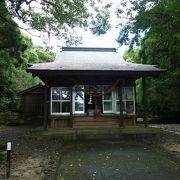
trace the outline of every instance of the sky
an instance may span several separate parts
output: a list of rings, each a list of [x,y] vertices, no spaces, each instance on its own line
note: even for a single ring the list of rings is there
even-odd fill
[[[90,31],[91,30],[84,31],[83,29],[79,29],[77,30],[77,34],[81,35],[83,37],[82,42],[84,42],[76,47],[109,47],[118,48],[118,52],[124,53],[124,51],[129,47],[124,45],[120,47],[116,40],[118,36],[120,30],[115,27],[110,30],[104,35],[97,36],[92,34]],[[59,50],[60,48],[61,47],[66,45],[62,42],[64,41],[57,40],[51,37],[50,44],[54,46],[53,51],[55,52]],[[43,44],[42,39],[33,36],[29,36],[32,38],[34,44],[37,45],[43,46]]]
[[[116,17],[116,8],[120,0],[114,0],[111,9],[111,18],[110,20],[112,24],[112,26],[111,28],[106,34],[98,36],[97,35],[93,35],[90,30],[85,30],[78,28],[76,29],[77,35],[82,36],[82,44],[78,45],[80,47],[111,47],[118,48],[118,51],[123,54],[123,52],[129,47],[125,46],[121,46],[121,48],[118,43],[116,41],[117,38],[119,33],[119,29],[117,28],[116,28],[118,21]],[[51,37],[49,44],[53,46],[53,51],[55,52],[59,50],[60,48],[61,47],[66,45],[62,42],[64,41],[56,40],[55,38]],[[42,39],[35,36],[33,36],[25,32],[27,35],[31,37],[34,45],[38,45],[43,46],[43,42]],[[111,2],[111,0],[104,0],[107,2]]]

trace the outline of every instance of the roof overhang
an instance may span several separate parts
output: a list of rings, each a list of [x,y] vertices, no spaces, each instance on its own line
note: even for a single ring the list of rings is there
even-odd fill
[[[158,77],[161,73],[165,71],[166,70],[152,71],[109,71],[111,70],[105,71],[107,70],[101,71],[92,70],[87,71],[79,70],[78,71],[74,70],[60,70],[62,71],[56,70],[27,70],[27,71],[32,73],[34,75],[32,76],[37,76],[44,81],[45,81],[48,79],[56,79],[65,78],[81,79],[85,78],[94,79],[92,78],[100,79],[104,78],[107,79],[111,78],[116,79],[120,79],[124,78],[133,79],[135,80],[140,78],[143,77]]]
[[[77,76],[82,76],[86,77],[88,76],[93,77],[97,76],[102,77],[130,77],[137,79],[141,77],[157,77],[162,73],[166,71],[162,69],[161,69],[157,71],[122,71],[104,70],[85,70],[87,71],[81,70],[44,70],[37,70],[33,69],[29,70],[27,68],[27,71],[32,73],[34,76],[43,77],[52,77]]]
[[[133,63],[129,63],[124,60],[121,54],[117,53],[115,48],[75,48],[71,47],[69,48],[65,47],[67,48],[62,48],[62,51],[57,53],[54,62],[35,64],[28,67],[27,71],[32,73],[34,76],[38,76],[42,79],[66,77],[71,77],[69,76],[78,77],[107,77],[126,78],[130,78],[137,79],[141,77],[147,77],[151,76],[156,77],[160,75],[160,74],[166,70],[158,68],[154,65],[138,64]]]
[[[39,84],[37,85],[36,85],[32,87],[28,88],[17,93],[19,95],[24,95],[33,93],[36,94],[42,94],[39,92],[35,92],[38,90],[43,90],[44,86],[45,85]]]

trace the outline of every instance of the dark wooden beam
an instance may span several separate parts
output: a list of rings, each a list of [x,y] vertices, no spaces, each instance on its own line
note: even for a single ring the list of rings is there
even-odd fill
[[[133,103],[135,103],[135,107],[134,112],[135,110],[134,122],[136,126],[137,122],[137,94],[136,87],[136,83],[134,81],[134,98],[135,102]]]
[[[147,127],[147,98],[146,83],[146,79],[144,76],[142,79],[142,83],[143,97],[142,96],[143,104],[143,116],[144,126]]]
[[[47,116],[48,112],[47,105],[47,93],[48,93],[47,89],[47,85],[45,85],[44,88],[44,120],[43,124],[44,130],[47,130]]]
[[[120,126],[124,126],[124,122],[123,111],[123,107],[122,94],[122,85],[119,85],[119,99],[120,109],[120,113],[119,117],[120,121]]]
[[[70,87],[70,92],[71,96],[70,103],[70,126],[72,129],[73,125],[73,87]]]

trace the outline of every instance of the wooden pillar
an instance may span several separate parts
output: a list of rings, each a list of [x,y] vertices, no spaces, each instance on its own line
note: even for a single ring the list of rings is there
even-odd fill
[[[120,117],[119,115],[120,122],[120,126],[124,126],[124,122],[123,111],[123,107],[122,94],[122,85],[120,85],[119,88],[119,97],[120,111]]]
[[[48,113],[47,104],[47,96],[48,90],[47,92],[47,87],[45,84],[44,89],[44,119],[43,126],[44,130],[47,130],[47,117]]]
[[[136,87],[136,83],[134,83],[134,100],[135,100],[134,104],[135,102],[134,107],[135,105],[134,114],[135,112],[134,117],[134,125],[138,124],[137,123],[136,119],[137,120],[136,116],[137,118],[137,113],[136,115],[137,111],[137,96]]]
[[[142,82],[143,96],[142,98],[143,102],[143,114],[144,126],[147,127],[147,98],[146,85],[146,81],[145,77],[142,77]]]
[[[70,98],[71,96],[70,103],[70,126],[72,129],[73,125],[73,87],[71,87],[70,90]]]

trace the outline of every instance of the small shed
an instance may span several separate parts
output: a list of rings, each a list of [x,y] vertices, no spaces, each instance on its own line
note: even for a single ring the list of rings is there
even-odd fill
[[[18,93],[22,98],[21,97],[22,102],[21,105],[24,122],[25,124],[38,125],[43,124],[43,116],[44,112],[43,112],[44,94],[44,86],[40,84],[37,85],[32,87],[24,90]]]

